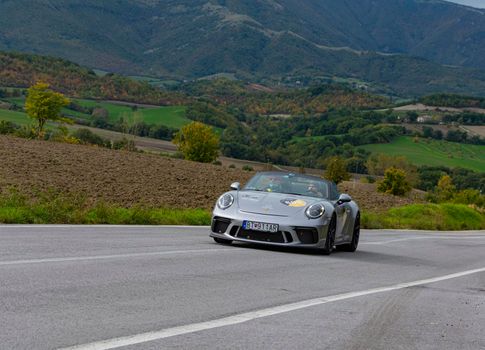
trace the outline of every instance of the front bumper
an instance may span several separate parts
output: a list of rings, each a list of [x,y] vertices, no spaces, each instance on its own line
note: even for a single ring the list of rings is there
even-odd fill
[[[296,222],[290,218],[244,212],[237,210],[237,215],[226,215],[229,214],[220,210],[215,210],[213,214],[210,235],[212,237],[236,241],[281,246],[287,246],[313,248],[324,248],[328,229],[329,219],[325,217],[314,220],[301,220],[301,222]],[[242,225],[245,220],[268,223],[279,224],[279,231],[275,233],[263,232],[242,229]]]

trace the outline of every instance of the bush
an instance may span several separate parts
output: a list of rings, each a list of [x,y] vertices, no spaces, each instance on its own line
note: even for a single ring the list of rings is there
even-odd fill
[[[248,165],[244,165],[242,168],[242,170],[247,171],[254,171],[253,167]]]
[[[375,183],[376,181],[375,177],[368,175],[370,176],[367,176],[365,177],[368,183]]]
[[[211,163],[214,165],[221,166],[222,165],[221,161],[217,160],[216,160]]]
[[[127,138],[123,137],[122,139],[117,141],[113,142],[112,148],[116,150],[122,150],[133,151],[133,152],[137,151],[137,149],[133,140],[128,140]]]
[[[459,192],[454,195],[452,201],[453,203],[460,204],[474,205],[480,208],[485,208],[485,195],[480,194],[479,190],[467,189]]]
[[[338,157],[332,157],[328,162],[324,177],[328,180],[335,182],[337,184],[343,181],[346,181],[350,179],[350,175],[347,170],[346,163],[342,158]]]
[[[0,134],[5,134],[3,135],[9,134],[13,134],[19,128],[18,125],[15,124],[9,121],[0,120]]]
[[[80,143],[84,144],[99,145],[97,146],[110,147],[112,143],[108,140],[103,138],[98,135],[94,134],[91,130],[82,128],[77,130],[73,133],[73,136],[80,140]]]
[[[408,182],[406,178],[406,174],[403,170],[392,167],[385,171],[384,178],[379,184],[377,188],[379,192],[382,192],[390,194],[399,196],[403,196],[411,190],[411,187]]]
[[[233,164],[231,164],[230,163],[229,168],[233,169],[237,167]]]

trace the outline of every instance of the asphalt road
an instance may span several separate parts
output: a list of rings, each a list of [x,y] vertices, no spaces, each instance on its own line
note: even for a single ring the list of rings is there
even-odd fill
[[[355,253],[337,253],[327,256],[305,251],[263,248],[245,245],[221,246],[208,237],[208,228],[132,227],[0,226],[0,349],[55,349],[75,346],[76,349],[434,349],[485,349],[485,231],[444,233],[401,231],[363,231],[359,250]]]

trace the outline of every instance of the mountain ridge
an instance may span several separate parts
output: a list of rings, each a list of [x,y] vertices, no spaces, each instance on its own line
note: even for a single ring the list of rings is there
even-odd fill
[[[380,86],[386,91],[408,96],[440,91],[481,94],[485,93],[485,34],[485,11],[438,0],[310,0],[303,2],[295,0],[256,0],[248,1],[226,0],[127,0],[103,3],[92,0],[41,0],[34,3],[26,0],[5,0],[0,3],[0,50],[18,51],[59,56],[87,66],[120,73],[182,79],[192,79],[224,72],[232,73],[242,79],[254,80],[269,79],[276,81],[289,76],[318,76],[357,79]]]

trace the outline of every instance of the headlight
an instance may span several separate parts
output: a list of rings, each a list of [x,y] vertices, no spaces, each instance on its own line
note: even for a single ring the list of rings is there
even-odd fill
[[[234,203],[234,199],[233,195],[229,194],[225,194],[219,198],[217,202],[217,205],[219,208],[224,210],[228,208]]]
[[[306,209],[305,213],[308,218],[312,219],[316,219],[320,217],[324,214],[325,210],[324,206],[321,204],[313,204]]]

